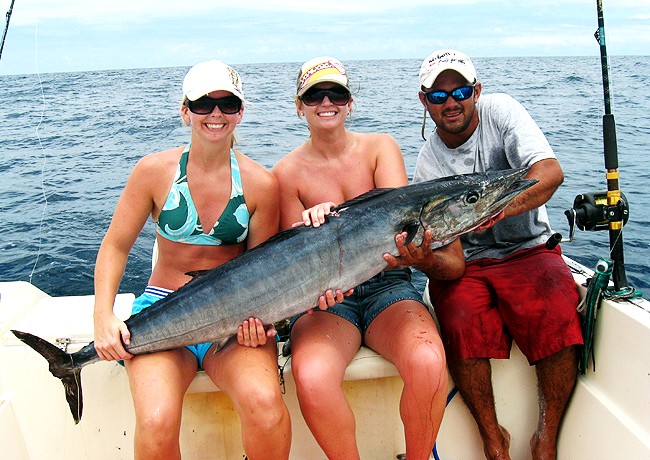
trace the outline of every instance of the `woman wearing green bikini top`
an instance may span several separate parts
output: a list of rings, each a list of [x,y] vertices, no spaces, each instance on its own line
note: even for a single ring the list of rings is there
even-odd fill
[[[135,407],[136,425],[134,444],[136,458],[180,458],[179,436],[183,398],[198,369],[204,369],[217,386],[231,398],[241,417],[244,448],[249,459],[261,458],[286,459],[289,453],[291,438],[290,418],[278,384],[275,330],[254,317],[243,322],[236,337],[215,354],[213,344],[207,343],[156,353],[134,356],[125,351],[122,342],[129,343],[130,334],[125,324],[113,314],[113,304],[130,250],[150,216],[158,224],[156,233],[158,256],[145,292],[134,302],[132,312],[138,312],[188,282],[188,272],[214,268],[264,241],[277,232],[279,219],[277,182],[271,172],[234,148],[233,132],[244,114],[244,99],[240,77],[234,69],[218,61],[212,60],[197,64],[188,71],[183,83],[182,119],[191,129],[191,140],[188,145],[147,155],[140,159],[132,171],[116,207],[112,221],[98,253],[95,272],[95,345],[100,358],[107,360],[124,360]]]

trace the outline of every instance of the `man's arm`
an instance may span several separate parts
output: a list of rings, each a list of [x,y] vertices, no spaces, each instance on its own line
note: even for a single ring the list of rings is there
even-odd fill
[[[559,163],[556,159],[549,158],[538,161],[532,165],[525,179],[533,179],[538,180],[538,183],[522,193],[513,200],[505,209],[503,217],[504,218],[524,213],[543,205],[549,200],[557,189],[562,183],[564,179],[563,172]]]

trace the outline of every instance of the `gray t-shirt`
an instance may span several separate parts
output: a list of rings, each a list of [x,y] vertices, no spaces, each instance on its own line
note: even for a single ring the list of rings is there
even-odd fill
[[[524,167],[528,167],[541,160],[556,157],[545,136],[523,106],[513,98],[505,94],[482,94],[478,102],[479,124],[472,136],[462,145],[454,149],[448,148],[434,130],[419,152],[414,173],[413,182],[419,182],[459,174]],[[499,221],[489,229],[462,235],[461,240],[467,261],[484,258],[502,259],[519,250],[533,247],[546,242],[553,232],[551,228],[545,206]]]

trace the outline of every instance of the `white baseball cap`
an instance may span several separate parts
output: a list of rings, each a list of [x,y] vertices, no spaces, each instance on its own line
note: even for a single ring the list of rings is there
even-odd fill
[[[422,88],[431,88],[439,75],[446,70],[454,70],[464,77],[470,84],[476,83],[477,77],[475,68],[469,56],[459,51],[451,49],[444,49],[433,52],[422,63],[419,74],[419,81]]]
[[[183,82],[183,93],[190,101],[194,101],[214,91],[224,90],[230,92],[244,102],[243,90],[241,79],[238,73],[231,67],[218,60],[213,59],[195,64],[187,73]]]

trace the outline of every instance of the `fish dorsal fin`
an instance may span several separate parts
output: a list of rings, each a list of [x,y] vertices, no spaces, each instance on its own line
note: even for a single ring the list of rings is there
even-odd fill
[[[204,275],[211,270],[208,269],[205,269],[201,270],[192,271],[185,273],[185,274],[192,277],[193,278],[199,277]]]
[[[380,196],[394,189],[395,188],[376,188],[370,190],[367,192],[349,200],[339,205],[332,209],[332,212],[337,212],[344,209],[367,201],[378,196]]]
[[[205,269],[201,270],[199,270],[187,272],[185,274],[193,278],[198,278],[204,275],[210,271],[211,270]]]
[[[186,282],[182,287],[186,286],[193,283],[207,275],[211,270],[207,269],[202,269],[204,270],[199,270],[187,272],[184,274],[191,277],[191,279]],[[170,295],[174,295],[173,291]]]

